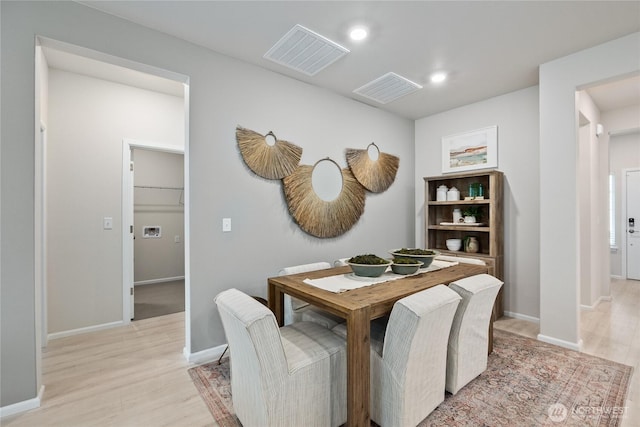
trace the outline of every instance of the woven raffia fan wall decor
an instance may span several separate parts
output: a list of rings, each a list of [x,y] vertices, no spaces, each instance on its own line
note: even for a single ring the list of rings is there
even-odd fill
[[[342,169],[338,166],[342,176],[342,188],[339,195],[333,201],[325,201],[318,196],[312,187],[312,176],[315,166],[300,165],[294,172],[283,179],[284,191],[289,210],[293,218],[304,231],[311,235],[322,238],[329,238],[341,235],[347,231],[357,222],[364,211],[365,201],[365,189],[355,178],[349,169]]]
[[[300,161],[302,153],[302,148],[289,142],[282,140],[278,140],[271,131],[265,136],[254,131],[237,126],[236,131],[236,136],[238,145],[243,158],[248,167],[255,173],[260,176],[267,179],[281,179],[291,174],[296,168]],[[276,142],[272,145],[267,144],[266,136],[272,137]]]
[[[380,152],[375,143],[371,143],[365,150],[351,149],[346,149],[346,156],[347,162],[356,179],[368,190],[374,193],[382,192],[388,189],[390,185],[394,182],[399,165],[399,158],[392,155]],[[369,148],[372,147],[378,152],[378,158],[374,161],[369,155]]]

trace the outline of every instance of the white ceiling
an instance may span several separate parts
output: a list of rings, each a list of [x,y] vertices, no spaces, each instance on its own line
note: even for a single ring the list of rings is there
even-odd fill
[[[291,77],[411,119],[416,119],[538,84],[538,65],[640,30],[640,1],[359,1],[81,1],[86,5],[224,54]],[[264,54],[297,23],[346,47],[351,52],[314,76],[303,74],[263,58]],[[382,105],[352,92],[358,88],[389,72],[394,72],[423,86],[421,90]],[[602,111],[640,103],[640,79],[612,84],[609,89],[593,88],[588,90]],[[371,36],[363,42],[351,42],[346,32],[354,24],[367,25]],[[429,83],[429,74],[442,70],[448,71],[450,77],[443,85]]]

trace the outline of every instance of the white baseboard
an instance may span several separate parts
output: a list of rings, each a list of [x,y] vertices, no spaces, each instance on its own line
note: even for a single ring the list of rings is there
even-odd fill
[[[582,351],[583,341],[581,338],[577,343],[570,342],[552,337],[540,334],[538,334],[537,337],[538,340],[544,342],[577,351]]]
[[[624,278],[623,276],[619,275],[610,275],[610,278],[615,279],[623,280]]]
[[[123,321],[117,321],[93,326],[86,327],[70,330],[52,333],[47,336],[48,340],[51,340],[55,339],[97,331],[126,325]]]
[[[219,346],[211,348],[194,353],[189,353],[186,348],[182,349],[186,360],[190,363],[195,364],[199,364],[208,363],[217,360],[223,353],[228,345],[224,344]]]
[[[541,323],[540,322],[539,318],[508,311],[505,311],[504,314],[505,316],[517,319],[528,321],[537,324]]]
[[[151,284],[161,283],[175,281],[180,280],[184,280],[186,276],[176,276],[178,277],[173,277],[154,279],[140,281],[134,282],[134,286],[146,285]]]
[[[599,304],[604,301],[611,301],[613,297],[609,296],[600,296],[592,306],[582,305],[580,305],[581,310],[587,311],[591,311],[596,309]]]
[[[0,407],[0,419],[25,412],[40,407],[45,386],[42,384],[38,393],[37,397],[10,405],[2,407]]]

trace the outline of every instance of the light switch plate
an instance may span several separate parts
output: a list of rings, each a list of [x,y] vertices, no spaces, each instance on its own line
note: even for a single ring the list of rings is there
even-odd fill
[[[113,227],[113,218],[111,217],[104,217],[103,220],[103,229],[106,230],[111,230]]]
[[[225,232],[230,232],[231,230],[231,218],[223,218],[222,223],[222,231]]]

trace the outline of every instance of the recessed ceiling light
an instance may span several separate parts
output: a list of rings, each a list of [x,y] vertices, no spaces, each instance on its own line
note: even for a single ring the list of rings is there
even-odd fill
[[[360,27],[355,27],[351,30],[349,34],[351,39],[355,41],[360,41],[366,38],[368,34],[367,29],[364,27],[358,26]]]
[[[446,80],[447,76],[448,75],[444,72],[435,72],[437,73],[433,73],[430,78],[432,83],[440,83]]]

